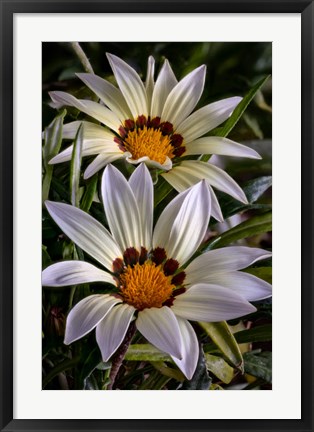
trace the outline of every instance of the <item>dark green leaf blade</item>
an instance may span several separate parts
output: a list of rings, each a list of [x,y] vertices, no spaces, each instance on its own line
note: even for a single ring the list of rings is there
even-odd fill
[[[73,149],[71,161],[70,174],[71,202],[73,206],[79,207],[80,198],[79,193],[79,189],[81,162],[82,157],[83,135],[83,128],[82,123],[78,129],[73,145]]]

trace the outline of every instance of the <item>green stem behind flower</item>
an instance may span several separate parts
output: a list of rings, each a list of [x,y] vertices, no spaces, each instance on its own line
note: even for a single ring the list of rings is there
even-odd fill
[[[136,331],[135,321],[134,323],[133,321],[130,325],[125,337],[122,343],[114,356],[112,360],[112,366],[109,377],[110,381],[107,388],[108,390],[112,390],[116,377],[124,359],[126,353],[134,335]]]

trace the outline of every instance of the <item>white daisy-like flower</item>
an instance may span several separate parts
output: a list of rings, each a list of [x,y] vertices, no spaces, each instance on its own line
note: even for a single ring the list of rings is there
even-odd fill
[[[210,193],[204,180],[178,195],[163,211],[153,230],[153,183],[147,167],[143,163],[135,170],[128,181],[116,168],[109,164],[105,170],[102,179],[102,197],[106,216],[111,233],[95,219],[76,207],[63,203],[45,202],[50,215],[68,237],[107,270],[102,270],[91,264],[83,261],[67,261],[54,264],[43,270],[42,285],[54,287],[94,282],[102,282],[113,285],[112,294],[99,294],[91,295],[77,303],[67,317],[65,337],[65,344],[70,344],[96,328],[96,339],[102,354],[103,361],[107,361],[115,352],[123,341],[131,322],[135,320],[136,329],[151,343],[159,349],[169,354],[187,378],[191,379],[196,367],[199,350],[197,337],[189,321],[202,321],[213,322],[232,319],[254,312],[256,308],[248,302],[262,299],[271,295],[270,285],[257,277],[237,271],[271,255],[267,251],[245,247],[230,247],[204,253],[185,266],[199,246],[207,230],[211,207]]]
[[[136,71],[116,55],[106,54],[119,87],[93,74],[81,73],[76,75],[100,98],[100,103],[89,100],[80,100],[65,92],[55,91],[50,94],[55,107],[72,106],[97,120],[101,125],[84,121],[84,138],[82,156],[98,155],[84,172],[84,177],[88,178],[111,162],[123,158],[133,165],[142,162],[161,170],[161,176],[179,192],[185,190],[202,179],[206,179],[212,196],[212,214],[218,221],[223,219],[218,202],[213,192],[212,187],[222,191],[242,202],[247,203],[246,197],[242,189],[226,172],[210,163],[194,160],[181,160],[183,156],[207,154],[234,156],[256,159],[261,158],[254,150],[226,138],[211,136],[203,136],[226,120],[231,114],[242,98],[232,97],[209,104],[192,113],[203,92],[206,72],[206,65],[198,67],[178,82],[167,59],[165,61],[157,78],[154,83],[154,70],[155,62],[153,57],[149,57],[146,80],[144,84]],[[74,139],[81,122],[77,121],[64,125],[63,138]],[[52,159],[51,164],[69,161],[74,147],[70,146]]]

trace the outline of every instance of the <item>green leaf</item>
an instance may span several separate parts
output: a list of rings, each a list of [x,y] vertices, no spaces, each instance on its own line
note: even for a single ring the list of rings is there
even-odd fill
[[[90,178],[87,182],[87,184],[86,189],[81,201],[81,209],[86,212],[88,212],[92,204],[95,193],[97,189],[98,175],[99,174],[96,174]]]
[[[199,350],[199,356],[197,366],[193,376],[191,380],[185,380],[180,390],[209,390],[212,381],[208,374],[206,365],[205,356],[202,348],[200,345]]]
[[[42,246],[42,268],[44,269],[49,266],[52,262],[52,261],[47,251],[47,247],[43,245]]]
[[[271,231],[272,229],[272,212],[267,212],[260,215],[256,215],[245,221],[241,223],[235,227],[225,232],[220,236],[211,241],[209,244],[202,248],[202,252],[208,251],[217,248],[225,246],[233,243],[241,239],[253,236],[259,234]]]
[[[215,132],[216,136],[226,137],[231,131],[235,126],[257,93],[262,87],[267,80],[269,79],[270,75],[264,77],[255,84],[251,90],[246,94],[242,100],[237,106],[230,117],[221,128],[217,128]]]
[[[159,350],[150,344],[133,344],[129,346],[129,347],[127,352],[125,356],[125,360],[134,361],[149,361],[153,362],[166,361],[172,361],[171,357],[167,354]]]
[[[199,324],[220,350],[224,355],[228,361],[230,363],[239,370],[243,371],[243,360],[241,352],[237,342],[228,325],[225,321],[214,323],[199,322]]]
[[[253,275],[259,278],[264,280],[269,283],[272,283],[272,267],[258,267],[254,268],[251,268],[244,270],[245,272]]]
[[[107,362],[105,363],[101,361],[101,356],[98,347],[91,351],[85,357],[85,353],[82,353],[81,358],[83,360],[80,364],[78,369],[80,370],[78,380],[78,384],[79,388],[85,389],[88,385],[88,380],[91,376],[95,369],[107,370],[111,367],[111,363]]]
[[[231,381],[233,377],[234,370],[233,369],[223,358],[206,353],[205,356],[206,365],[208,370],[214,374],[220,380],[227,384],[229,384]]]
[[[272,184],[272,176],[264,176],[249,181],[242,186],[242,188],[248,200],[249,204],[243,204],[236,200],[226,194],[217,194],[224,218],[226,219],[235,214],[240,212],[249,210],[256,207],[254,204]],[[257,206],[260,207],[264,207],[261,205]]]
[[[157,184],[155,187],[154,192],[154,208],[156,208],[159,203],[173,190],[172,186],[167,182],[162,178],[164,177],[159,176]]]
[[[48,163],[51,158],[57,155],[60,149],[62,141],[62,137],[63,121],[66,114],[66,110],[63,110],[50,124],[44,131],[43,161],[44,166],[45,170],[45,174],[43,179],[42,192],[42,202],[48,199],[53,170],[53,165],[49,165]]]
[[[73,149],[71,161],[70,174],[70,178],[71,200],[71,204],[74,206],[79,207],[80,196],[79,191],[80,174],[82,154],[83,136],[83,128],[82,123],[78,129],[73,145]]]
[[[42,384],[42,388],[44,389],[50,381],[54,378],[60,373],[64,372],[66,370],[74,368],[78,363],[80,358],[76,357],[72,359],[67,359],[63,361],[58,364],[47,374],[43,380]]]
[[[239,344],[244,343],[261,342],[268,341],[272,340],[272,325],[270,324],[265,324],[251,329],[240,331],[234,334],[235,339],[236,339]]]
[[[258,378],[261,378],[267,382],[272,383],[272,352],[264,352],[256,354],[249,352],[244,354],[244,367],[245,373],[252,375]]]

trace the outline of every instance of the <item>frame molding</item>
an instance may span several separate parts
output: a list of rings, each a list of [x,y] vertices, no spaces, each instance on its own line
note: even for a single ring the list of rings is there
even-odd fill
[[[313,431],[313,321],[313,231],[311,227],[313,219],[313,193],[314,189],[312,169],[314,165],[313,150],[314,50],[314,0],[198,0],[194,3],[189,0],[155,1],[131,0],[115,1],[95,0],[91,1],[79,0],[52,0],[30,1],[0,0],[1,53],[0,68],[0,160],[1,167],[0,174],[0,306],[0,431],[8,431],[122,431],[140,430],[151,431],[185,431],[200,430],[241,432],[246,431]],[[302,79],[302,247],[302,373],[302,420],[121,420],[13,420],[13,270],[13,216],[13,33],[13,18],[15,13],[58,13],[218,13],[301,13],[302,21],[302,46],[301,51]]]

